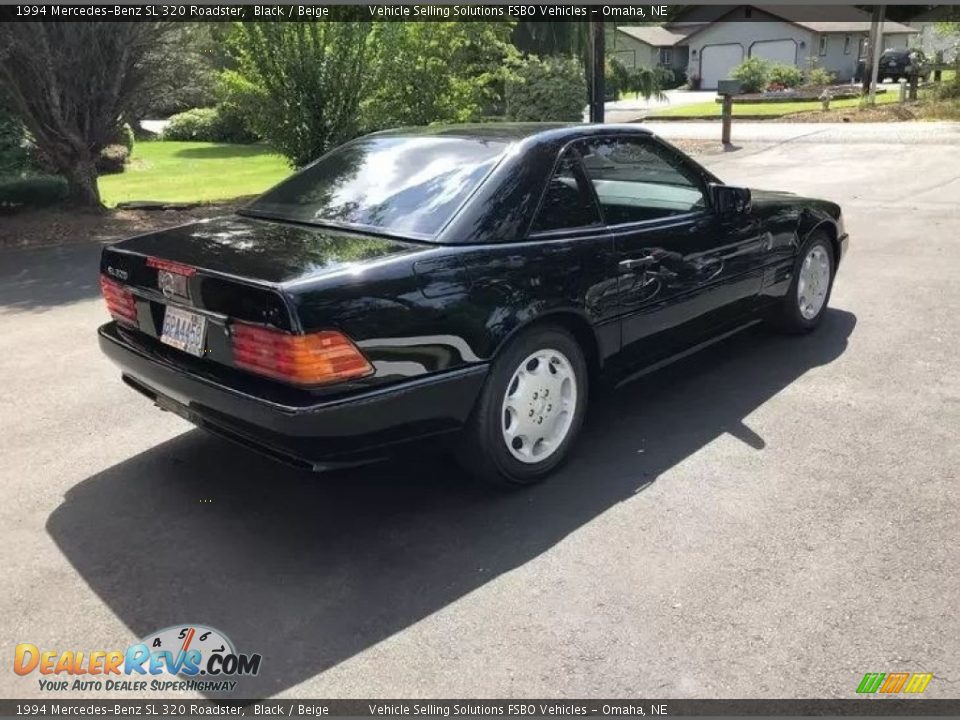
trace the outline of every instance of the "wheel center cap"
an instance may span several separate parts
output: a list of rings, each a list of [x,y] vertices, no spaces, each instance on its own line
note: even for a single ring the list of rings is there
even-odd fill
[[[529,404],[530,408],[529,416],[534,423],[540,424],[552,414],[553,408],[553,404],[552,395],[549,387],[538,387],[533,393]]]

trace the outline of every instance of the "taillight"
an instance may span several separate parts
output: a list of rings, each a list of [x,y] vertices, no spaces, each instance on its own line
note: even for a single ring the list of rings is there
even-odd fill
[[[135,326],[138,324],[136,303],[132,294],[126,287],[106,276],[101,273],[100,278],[101,290],[109,312],[112,317],[118,321],[127,323]]]
[[[361,377],[373,372],[372,366],[349,338],[339,332],[330,330],[300,335],[234,322],[231,326],[233,361],[236,366],[256,373],[285,381],[303,385],[317,385]]]

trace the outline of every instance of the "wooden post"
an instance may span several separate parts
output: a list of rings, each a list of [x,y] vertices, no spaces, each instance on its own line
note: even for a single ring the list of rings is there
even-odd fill
[[[726,94],[722,96],[722,145],[729,145],[731,142],[731,132],[733,99],[731,95]]]
[[[909,77],[909,100],[913,101],[917,100],[918,85],[919,77],[918,72],[914,68]]]
[[[590,123],[603,123],[605,106],[605,44],[604,25],[603,21],[590,21],[591,55],[591,79]]]
[[[879,60],[882,53],[882,47],[883,35],[882,31],[885,13],[885,5],[874,6],[871,25],[871,33],[872,37],[870,79],[869,94],[869,105],[875,105],[876,99],[876,91],[878,79],[879,65]]]

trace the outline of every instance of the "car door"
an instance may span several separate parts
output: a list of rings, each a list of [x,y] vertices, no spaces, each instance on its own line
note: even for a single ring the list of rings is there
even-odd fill
[[[598,205],[575,148],[569,146],[561,152],[543,194],[529,233],[527,256],[536,267],[547,295],[553,298],[550,302],[582,303],[582,310],[593,326],[598,341],[601,358],[612,356],[620,351],[619,304],[613,238],[604,225]]]
[[[723,218],[712,210],[705,178],[695,166],[670,147],[647,135],[596,137],[580,143],[583,167],[595,192],[605,222],[614,237],[618,303],[621,321],[622,360],[629,362],[651,362],[673,354],[712,335],[722,333],[754,308],[762,282],[763,237],[758,223],[745,214]]]

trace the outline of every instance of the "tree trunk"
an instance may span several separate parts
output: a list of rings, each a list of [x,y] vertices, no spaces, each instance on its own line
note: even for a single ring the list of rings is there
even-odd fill
[[[97,173],[94,160],[88,159],[78,160],[68,169],[62,173],[67,181],[67,203],[73,206],[92,209],[103,209],[97,182]]]

